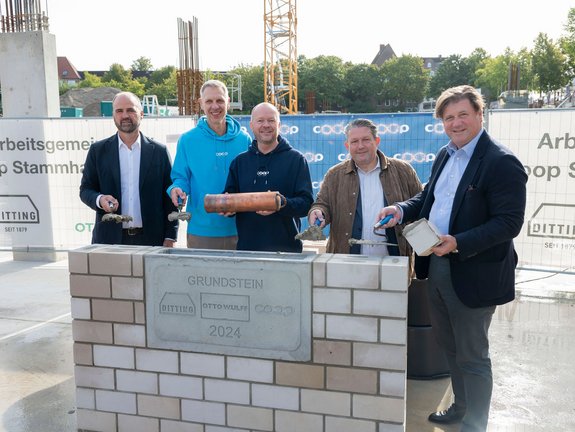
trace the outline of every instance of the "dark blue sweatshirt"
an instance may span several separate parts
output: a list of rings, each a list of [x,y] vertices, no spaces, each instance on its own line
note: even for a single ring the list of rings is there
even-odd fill
[[[254,140],[247,151],[240,154],[232,161],[224,192],[238,193],[277,191],[285,197],[287,201],[286,205],[278,211],[268,216],[261,216],[254,212],[243,212],[235,214],[238,234],[237,250],[265,251],[302,252],[302,241],[294,239],[301,226],[300,218],[306,216],[313,202],[311,178],[307,162],[302,154],[291,147],[287,140],[278,136],[279,145],[268,154],[262,154],[258,149],[256,140]]]

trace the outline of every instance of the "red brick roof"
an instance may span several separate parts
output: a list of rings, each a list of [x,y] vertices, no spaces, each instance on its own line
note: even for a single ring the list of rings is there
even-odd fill
[[[57,58],[58,70],[58,74],[59,80],[81,80],[81,77],[76,69],[66,57],[62,57],[58,56]]]

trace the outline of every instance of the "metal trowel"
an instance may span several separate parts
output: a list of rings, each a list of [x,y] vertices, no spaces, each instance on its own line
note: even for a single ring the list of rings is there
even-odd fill
[[[178,211],[171,212],[168,216],[168,220],[171,221],[179,220],[188,221],[191,219],[191,213],[182,211],[184,204],[182,198],[178,196]]]
[[[114,213],[106,213],[102,218],[102,222],[113,222],[117,223],[128,222],[133,220],[132,216],[126,215],[122,215]],[[111,211],[115,213],[116,210],[114,202],[110,201],[108,201],[108,205]]]
[[[133,220],[132,216],[126,215],[121,215],[113,213],[106,213],[102,218],[102,222],[113,222],[117,223],[128,222]]]
[[[303,232],[299,233],[295,236],[295,239],[302,240],[309,240],[316,241],[325,240],[326,237],[320,227],[322,221],[316,218],[315,224],[309,227],[305,230]]]
[[[376,223],[373,227],[373,234],[380,236],[385,238],[381,241],[370,240],[356,239],[352,238],[348,240],[349,245],[352,246],[357,244],[362,245],[377,246],[381,245],[392,246],[399,246],[396,244],[387,242],[387,237],[385,233],[381,234],[378,230],[384,225],[390,221],[394,216],[390,214],[385,217]]]

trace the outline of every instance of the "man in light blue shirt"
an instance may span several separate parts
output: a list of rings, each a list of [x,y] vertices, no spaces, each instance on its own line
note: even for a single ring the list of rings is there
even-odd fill
[[[379,218],[393,213],[394,218],[381,228],[387,228],[401,221],[406,222],[427,218],[440,229],[442,243],[432,249],[433,255],[424,257],[416,257],[416,274],[419,279],[428,278],[431,323],[438,343],[445,353],[449,366],[454,400],[449,408],[429,414],[429,421],[442,424],[461,423],[461,432],[486,432],[493,384],[489,350],[488,331],[495,308],[514,299],[515,269],[518,259],[513,246],[513,238],[519,234],[524,220],[527,175],[522,164],[508,149],[491,138],[483,128],[483,112],[484,104],[481,94],[471,86],[457,86],[444,91],[437,101],[435,116],[442,119],[445,131],[450,139],[449,144],[440,150],[432,167],[430,179],[423,191],[412,199],[381,209]]]

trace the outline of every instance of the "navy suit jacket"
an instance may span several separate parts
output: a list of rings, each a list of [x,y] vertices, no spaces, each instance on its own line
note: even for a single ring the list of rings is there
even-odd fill
[[[168,214],[177,210],[165,192],[171,184],[171,161],[166,147],[148,138],[141,134],[141,151],[139,181],[139,186],[143,232],[143,243],[152,246],[162,246],[165,238],[176,240],[178,221],[168,221]],[[91,145],[87,155],[80,187],[80,198],[87,205],[96,211],[96,222],[93,230],[92,243],[111,244],[122,244],[122,224],[113,222],[102,222],[102,216],[106,213],[96,205],[97,196],[101,194],[114,196],[119,202],[118,214],[122,214],[121,189],[118,134],[97,142]]]
[[[484,130],[456,191],[449,223],[449,234],[456,238],[458,253],[449,254],[452,284],[459,299],[468,307],[480,307],[503,304],[514,299],[515,271],[517,259],[512,240],[519,234],[524,221],[527,175],[521,162],[505,147],[494,141]],[[404,221],[412,221],[429,217],[434,198],[434,188],[449,156],[445,145],[438,153],[433,165],[429,181],[422,192],[409,200],[399,204],[404,212]],[[416,256],[416,272],[418,278],[427,278],[429,258]]]

